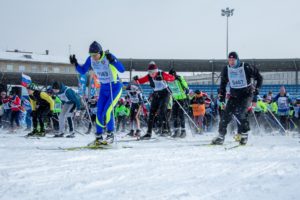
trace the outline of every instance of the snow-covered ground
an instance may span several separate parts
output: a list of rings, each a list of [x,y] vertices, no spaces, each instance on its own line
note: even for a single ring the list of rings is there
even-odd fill
[[[151,199],[156,200],[164,199],[168,200],[185,199],[220,199],[224,200],[243,199],[267,200],[282,199],[286,200],[299,199],[300,193],[300,146],[299,139],[291,136],[250,136],[249,146],[226,150],[221,146],[214,147],[197,145],[211,139],[212,135],[206,136],[189,137],[183,140],[175,140],[161,139],[157,141],[141,142],[125,142],[119,141],[116,149],[102,150],[84,150],[78,151],[44,150],[37,149],[50,149],[58,147],[71,147],[84,145],[92,140],[94,136],[78,136],[74,139],[58,138],[26,139],[19,134],[9,134],[0,132],[0,200],[64,199],[79,200],[85,199],[126,200],[134,199],[143,200]],[[232,140],[228,135],[227,141]]]

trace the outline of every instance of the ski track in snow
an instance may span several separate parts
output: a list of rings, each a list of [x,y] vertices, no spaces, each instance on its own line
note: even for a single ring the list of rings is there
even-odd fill
[[[107,200],[126,199],[161,200],[204,199],[222,200],[245,199],[249,200],[266,199],[299,199],[300,191],[300,146],[299,139],[288,136],[250,136],[248,146],[225,151],[224,146],[196,146],[198,144],[210,141],[214,134],[194,137],[190,136],[185,139],[172,140],[161,138],[157,141],[142,141],[122,142],[123,139],[118,139],[117,148],[106,150],[84,150],[74,151],[52,150],[41,150],[36,148],[47,149],[61,147],[73,147],[85,145],[93,140],[93,136],[84,136],[78,135],[75,139],[61,138],[51,138],[29,139],[19,137],[26,133],[10,134],[0,132],[0,199],[6,200],[61,199],[103,199]],[[226,141],[233,139],[229,134]],[[134,148],[121,148],[126,146]]]

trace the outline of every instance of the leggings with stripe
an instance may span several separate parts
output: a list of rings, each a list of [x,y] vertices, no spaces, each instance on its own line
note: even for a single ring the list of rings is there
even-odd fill
[[[101,87],[97,104],[98,111],[97,109],[96,123],[97,133],[96,131],[96,136],[102,134],[104,129],[106,128],[108,132],[110,132],[114,131],[115,127],[115,119],[113,119],[113,114],[114,108],[122,94],[122,84],[119,82],[115,83],[111,83],[112,91],[111,93],[110,84],[102,84]]]

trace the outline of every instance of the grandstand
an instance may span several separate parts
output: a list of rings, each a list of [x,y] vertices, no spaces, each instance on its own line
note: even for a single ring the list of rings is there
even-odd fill
[[[45,86],[51,84],[54,80],[61,81],[70,86],[78,87],[78,75],[72,65],[68,64],[68,59],[50,56],[48,52],[42,55],[38,55],[26,52],[15,51],[11,52],[0,53],[0,84],[15,85],[20,84],[21,76],[22,72],[30,76],[35,83]],[[199,89],[215,96],[219,83],[219,76],[220,72],[227,62],[227,60],[216,59],[196,60],[178,59],[120,59],[127,71],[121,75],[123,82],[127,82],[131,80],[134,75],[139,75],[146,74],[147,64],[152,60],[156,62],[161,70],[168,71],[172,68],[184,76],[189,84],[191,89]],[[261,71],[264,78],[264,82],[260,94],[264,94],[270,91],[277,93],[281,85],[286,86],[288,93],[293,96],[298,96],[300,92],[299,87],[299,77],[298,75],[300,63],[300,59],[244,59],[243,61],[255,66]],[[147,96],[152,90],[148,84],[141,87]]]

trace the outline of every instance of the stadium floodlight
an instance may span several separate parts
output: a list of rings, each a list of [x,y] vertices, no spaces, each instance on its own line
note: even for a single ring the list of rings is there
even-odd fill
[[[226,9],[221,9],[221,16],[226,16],[227,23],[226,34],[226,59],[228,55],[228,25],[229,17],[233,16],[234,9],[230,9],[228,6]]]

